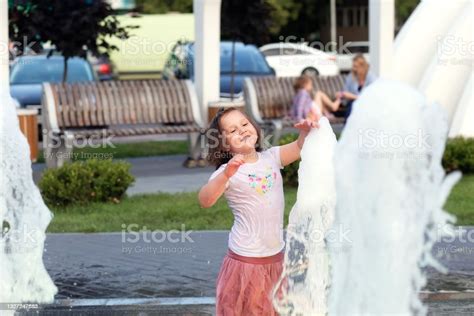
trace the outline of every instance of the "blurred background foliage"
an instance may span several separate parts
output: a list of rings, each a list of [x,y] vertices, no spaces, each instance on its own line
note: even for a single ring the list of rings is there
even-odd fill
[[[271,21],[269,28],[269,32],[272,37],[272,41],[279,41],[281,36],[297,35],[309,41],[318,39],[319,35],[315,30],[329,19],[329,0],[254,0],[252,5],[258,5],[267,4],[270,9],[269,18]],[[171,12],[192,13],[192,0],[136,0],[137,7],[137,11],[147,14],[167,13]],[[396,0],[396,19],[398,28],[403,24],[421,0]],[[355,2],[365,2],[358,0],[336,0],[337,5],[342,5]],[[229,5],[227,3],[233,0],[222,0],[223,6]],[[245,5],[244,1],[239,1],[241,9]]]

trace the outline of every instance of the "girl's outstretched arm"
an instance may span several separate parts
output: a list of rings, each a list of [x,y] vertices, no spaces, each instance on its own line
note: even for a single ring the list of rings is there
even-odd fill
[[[319,126],[318,122],[313,121],[306,119],[308,120],[302,120],[293,126],[297,128],[301,131],[297,140],[291,143],[281,146],[280,151],[280,157],[282,165],[285,166],[290,164],[299,159],[300,159],[300,154],[306,137],[309,133],[312,128],[318,128]]]
[[[200,206],[204,208],[212,207],[224,192],[226,188],[226,185],[229,179],[224,171],[217,176],[211,180],[205,185],[201,189],[198,196],[199,200]]]
[[[222,195],[226,189],[226,185],[229,180],[237,171],[240,166],[245,162],[242,155],[235,155],[227,164],[227,165],[223,172],[222,172],[202,187],[198,195],[199,202],[201,207],[205,208],[212,207],[216,202]]]

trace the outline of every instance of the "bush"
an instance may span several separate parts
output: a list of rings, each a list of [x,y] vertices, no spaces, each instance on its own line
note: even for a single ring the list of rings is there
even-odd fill
[[[447,173],[454,170],[460,170],[465,174],[474,173],[474,138],[469,138],[457,137],[455,138],[448,139],[442,161],[442,164]],[[294,163],[285,167],[282,172],[284,184],[292,186],[298,186],[298,175],[299,161]],[[288,134],[281,138],[280,145],[287,144],[297,139],[298,135],[296,134]]]
[[[68,163],[59,168],[46,170],[39,183],[39,187],[45,202],[50,206],[63,206],[71,204],[86,204],[90,202],[111,202],[118,203],[125,193],[128,187],[134,182],[134,178],[130,173],[130,164],[126,162],[114,162],[111,160],[101,160],[91,159],[91,160]]]
[[[470,138],[456,137],[448,140],[445,150],[442,163],[446,171],[460,170],[465,174],[474,173],[474,138]]]

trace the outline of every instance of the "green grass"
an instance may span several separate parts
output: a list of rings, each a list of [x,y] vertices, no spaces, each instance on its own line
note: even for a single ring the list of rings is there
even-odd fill
[[[118,159],[136,157],[143,157],[164,155],[183,154],[188,153],[188,142],[183,140],[181,141],[153,141],[118,144],[114,144],[115,148],[110,147],[100,148],[94,148],[90,147],[78,148],[73,148],[73,161],[89,159],[95,157],[99,159],[109,158]],[[42,149],[39,153],[37,162],[44,162],[44,155]]]
[[[122,230],[122,225],[136,224],[140,227],[146,226],[149,230],[159,229],[163,230],[180,229],[184,223],[186,230],[210,230],[231,229],[233,218],[224,198],[220,199],[212,208],[205,209],[200,207],[197,198],[197,193],[188,193],[168,194],[166,193],[139,195],[123,199],[120,204],[104,203],[94,203],[84,206],[71,206],[64,208],[51,208],[54,216],[47,232],[114,232]],[[296,188],[288,188],[286,192],[286,220],[296,197]]]
[[[451,193],[445,206],[445,208],[448,212],[457,216],[457,225],[474,225],[474,175],[465,175],[457,185],[453,189]]]
[[[51,209],[55,215],[48,229],[48,232],[114,232],[122,230],[122,225],[137,224],[139,228],[145,227],[149,230],[162,229],[160,230],[181,229],[181,225],[185,224],[185,230],[199,230],[230,229],[233,220],[231,212],[222,197],[212,208],[206,209],[200,208],[197,199],[197,193],[182,193],[178,194],[156,194],[136,196],[125,198],[120,204],[96,203],[85,206],[73,206],[62,209],[55,208]],[[458,217],[457,225],[474,225],[474,174],[463,178],[459,184],[455,186],[444,209]],[[287,223],[288,215],[296,199],[296,188],[285,188],[285,226]]]

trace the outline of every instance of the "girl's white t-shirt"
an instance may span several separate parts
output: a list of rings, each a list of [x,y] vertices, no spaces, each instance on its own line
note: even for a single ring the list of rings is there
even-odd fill
[[[283,238],[283,228],[284,198],[282,177],[280,171],[283,167],[280,158],[280,146],[276,146],[262,152],[258,152],[258,160],[253,163],[245,163],[239,167],[238,171],[229,180],[226,185],[225,195],[228,204],[234,216],[234,222],[229,235],[228,247],[237,254],[250,257],[263,257],[275,255],[281,251],[285,245]],[[227,163],[219,167],[210,177],[209,181],[225,170]]]

